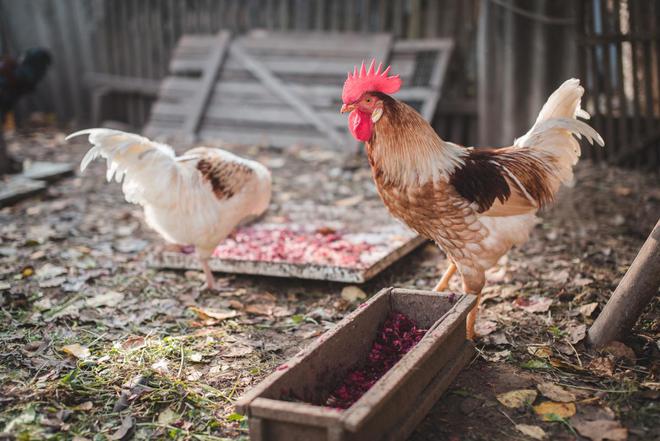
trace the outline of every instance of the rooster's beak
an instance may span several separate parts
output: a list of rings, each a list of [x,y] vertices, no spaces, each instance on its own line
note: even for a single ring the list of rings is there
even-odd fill
[[[343,104],[341,108],[340,113],[344,113],[353,111],[355,109],[355,105],[353,104]]]

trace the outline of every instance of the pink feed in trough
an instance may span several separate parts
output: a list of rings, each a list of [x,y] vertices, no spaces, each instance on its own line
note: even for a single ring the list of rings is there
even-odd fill
[[[361,397],[412,348],[419,342],[426,332],[426,329],[420,329],[415,322],[404,314],[397,312],[393,312],[387,318],[380,328],[366,360],[362,366],[353,369],[348,372],[340,385],[335,388],[324,404],[327,406],[342,409],[347,409]]]

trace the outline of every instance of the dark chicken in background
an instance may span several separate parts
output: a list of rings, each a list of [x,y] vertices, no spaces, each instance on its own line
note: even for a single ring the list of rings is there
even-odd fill
[[[0,57],[0,128],[4,128],[5,120],[14,109],[19,99],[23,96],[33,91],[46,74],[52,62],[52,56],[45,48],[30,48],[18,59],[8,56]],[[21,167],[19,163],[8,155],[2,134],[0,132],[0,175],[9,172],[19,172]]]

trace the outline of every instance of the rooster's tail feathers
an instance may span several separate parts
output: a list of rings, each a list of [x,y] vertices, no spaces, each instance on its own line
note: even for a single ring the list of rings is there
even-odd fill
[[[562,84],[549,98],[541,110],[535,123],[527,133],[515,141],[515,146],[522,147],[528,147],[534,150],[548,153],[555,161],[557,176],[561,182],[568,184],[573,180],[572,168],[577,162],[580,156],[580,146],[576,138],[580,139],[583,135],[592,145],[596,143],[603,147],[604,141],[597,131],[578,118],[589,119],[590,115],[580,105],[584,90],[577,79],[569,79]]]

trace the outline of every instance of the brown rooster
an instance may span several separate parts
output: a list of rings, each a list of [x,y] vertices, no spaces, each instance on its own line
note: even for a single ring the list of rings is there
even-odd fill
[[[578,139],[583,135],[592,143],[604,144],[600,134],[576,117],[589,118],[589,114],[579,107],[584,90],[576,79],[567,80],[550,96],[531,129],[510,147],[496,149],[468,148],[442,140],[428,123],[414,109],[390,96],[401,88],[399,76],[389,76],[390,67],[383,71],[372,62],[367,70],[364,65],[348,75],[343,88],[341,112],[350,112],[349,129],[355,138],[365,142],[368,158],[379,194],[391,213],[421,235],[435,242],[446,254],[451,264],[434,290],[445,290],[453,274],[458,270],[466,293],[477,295],[478,301],[485,282],[485,272],[515,245],[524,243],[535,223],[537,211],[553,201],[561,184],[569,184],[573,178],[572,169],[581,154]],[[467,334],[472,339],[478,304],[468,317]]]

